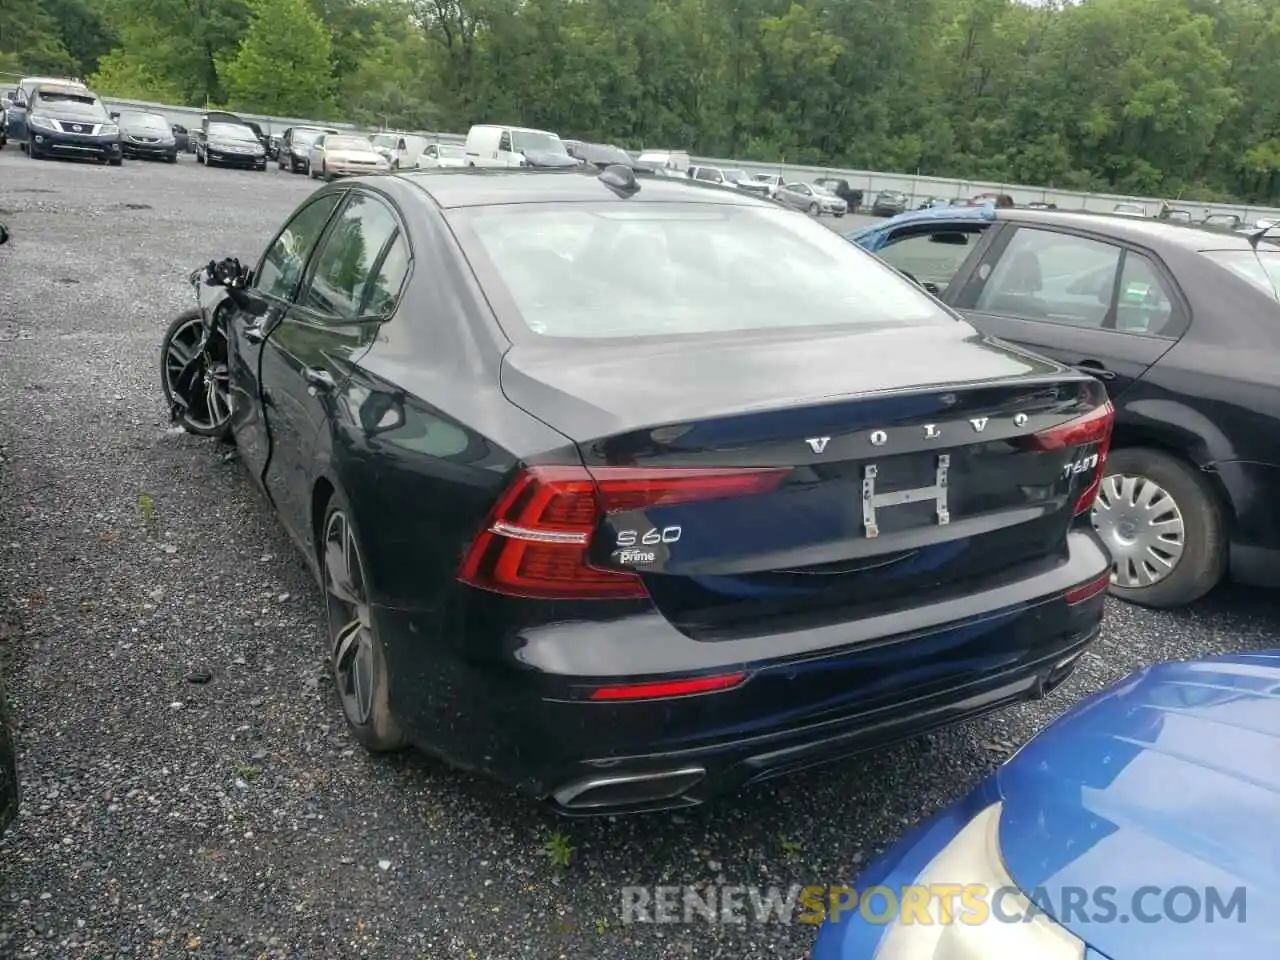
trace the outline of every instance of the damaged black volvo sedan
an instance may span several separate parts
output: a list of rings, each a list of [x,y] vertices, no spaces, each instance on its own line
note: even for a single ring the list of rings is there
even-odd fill
[[[434,171],[348,181],[318,189],[290,218],[252,272],[227,261],[209,274],[227,293],[212,311],[177,318],[162,357],[176,416],[193,432],[230,436],[324,587],[336,688],[355,736],[375,752],[414,744],[462,766],[481,770],[568,813],[617,813],[697,804],[720,791],[883,744],[1046,692],[1062,682],[1099,629],[1110,562],[1088,520],[1112,429],[1112,410],[1095,379],[987,338],[896,272],[822,227],[750,195],[637,176],[619,165],[600,172]]]

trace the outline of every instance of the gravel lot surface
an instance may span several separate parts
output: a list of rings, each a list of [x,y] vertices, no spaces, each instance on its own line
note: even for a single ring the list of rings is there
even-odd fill
[[[320,593],[237,463],[224,461],[224,449],[170,429],[158,384],[158,341],[169,318],[192,301],[183,278],[196,264],[228,254],[251,260],[313,184],[289,174],[205,170],[185,156],[177,166],[129,162],[122,169],[29,160],[12,148],[0,152],[0,213],[15,237],[0,253],[0,647],[9,651],[25,796],[21,817],[0,844],[0,956],[64,958],[156,957],[597,958],[800,958],[814,935],[807,926],[622,925],[618,919],[622,884],[839,883],[909,825],[959,794],[1071,701],[1149,661],[1271,646],[1280,642],[1280,616],[1260,594],[1224,589],[1191,611],[1166,615],[1112,603],[1105,634],[1069,683],[1045,702],[1019,708],[859,761],[770,783],[692,813],[566,822],[500,788],[413,755],[371,760],[347,737],[332,687],[324,678]],[[552,864],[544,845],[559,830],[575,848],[567,869]]]

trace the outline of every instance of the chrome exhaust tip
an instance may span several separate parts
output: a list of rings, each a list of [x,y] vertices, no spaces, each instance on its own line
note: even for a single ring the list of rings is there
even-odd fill
[[[566,810],[605,810],[609,808],[629,808],[675,800],[706,777],[706,770],[698,765],[674,770],[604,777],[595,777],[577,781],[556,790],[552,796],[557,805]]]

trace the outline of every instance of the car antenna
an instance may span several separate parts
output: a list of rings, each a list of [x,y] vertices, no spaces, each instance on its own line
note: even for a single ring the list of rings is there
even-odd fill
[[[1250,245],[1256,252],[1261,241],[1274,227],[1274,225],[1270,225],[1253,232],[1248,237]]]
[[[639,192],[641,188],[634,171],[631,167],[620,164],[608,164],[597,178],[617,195],[622,198],[629,198]]]

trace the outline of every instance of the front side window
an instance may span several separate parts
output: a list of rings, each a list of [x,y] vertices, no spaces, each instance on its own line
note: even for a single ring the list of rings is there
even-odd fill
[[[339,199],[338,194],[332,194],[308,203],[295,215],[272,243],[255,273],[254,285],[259,291],[277,298],[288,300],[293,298],[303,274],[307,261]]]
[[[511,337],[622,338],[778,330],[803,327],[883,328],[954,323],[952,315],[895,271],[829,229],[782,209],[697,204],[575,205],[490,206],[454,211],[448,216],[478,274],[507,294],[502,323]]]
[[[1077,326],[1102,328],[1110,311],[1121,249],[1109,243],[1049,230],[1018,228],[979,293],[975,306],[978,311]]]
[[[353,194],[339,213],[316,256],[315,268],[305,291],[299,298],[300,304],[334,319],[351,322],[359,318],[363,299],[380,255],[398,229],[398,223],[387,205],[367,194],[358,192]]]

